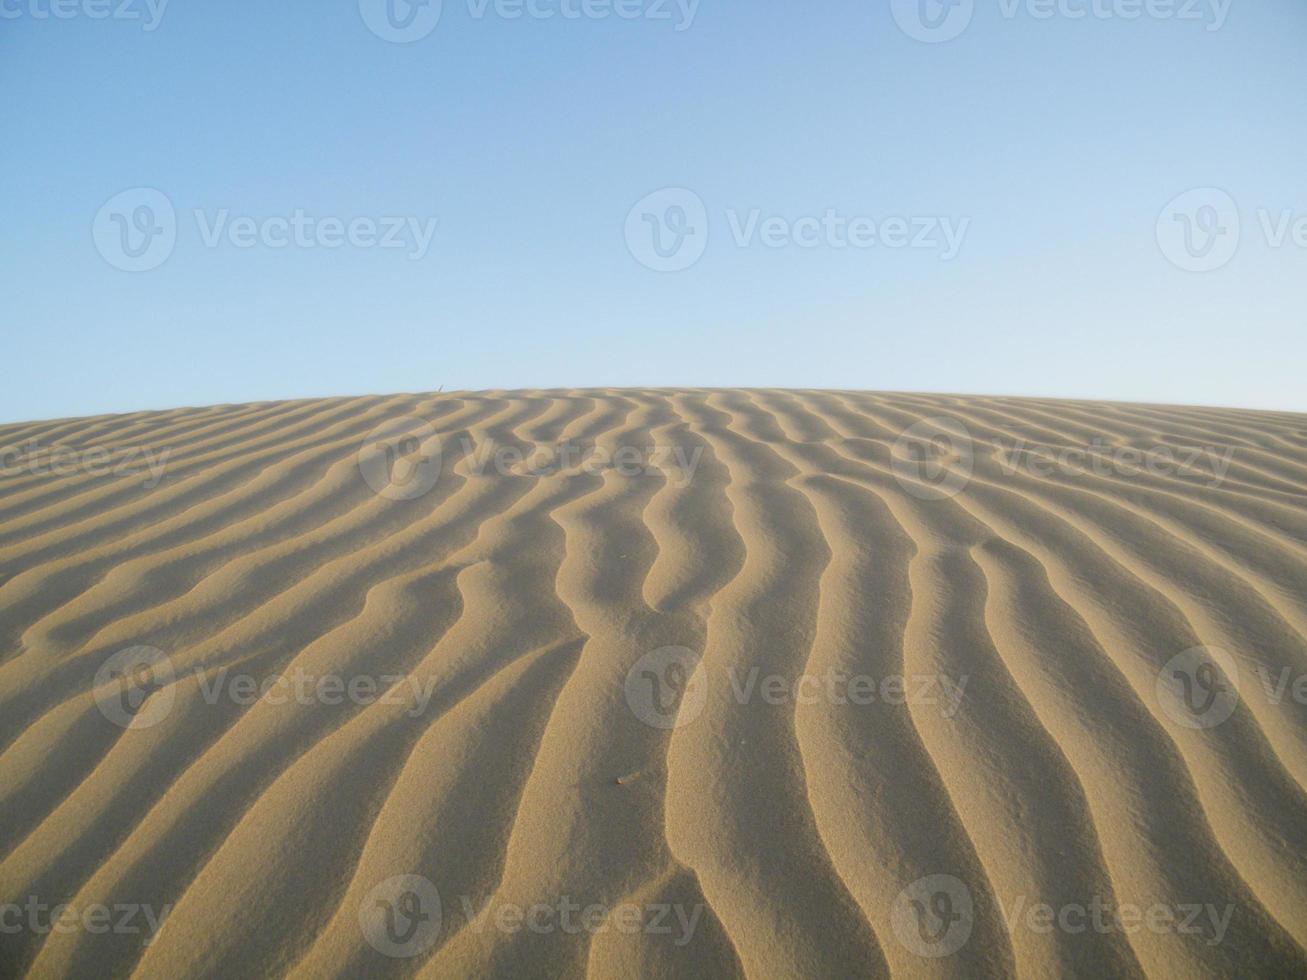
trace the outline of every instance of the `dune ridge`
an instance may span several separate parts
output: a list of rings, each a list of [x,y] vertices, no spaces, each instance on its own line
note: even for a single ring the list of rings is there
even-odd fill
[[[0,426],[0,976],[1300,976],[1307,973],[1307,416],[1279,412],[993,397],[835,391],[634,389],[462,392],[235,405]],[[40,918],[56,906],[132,918],[135,929]]]

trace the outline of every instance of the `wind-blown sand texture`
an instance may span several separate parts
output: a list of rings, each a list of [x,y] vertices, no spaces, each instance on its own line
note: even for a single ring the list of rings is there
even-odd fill
[[[0,976],[750,976],[1307,976],[1307,719],[1307,551],[1307,417],[1280,413],[1026,399],[768,390],[570,390],[335,399],[141,413],[0,427],[0,724]],[[363,679],[352,694],[250,695],[232,677]],[[66,904],[62,929],[39,909]],[[531,456],[486,461],[492,446]],[[618,466],[617,448],[631,447],[639,465]]]

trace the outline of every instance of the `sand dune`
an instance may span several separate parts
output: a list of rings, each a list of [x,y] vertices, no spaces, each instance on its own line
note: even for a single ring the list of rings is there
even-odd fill
[[[227,406],[0,426],[0,976],[652,976],[1307,976],[1307,415],[1032,399],[774,390],[571,390],[439,394]]]

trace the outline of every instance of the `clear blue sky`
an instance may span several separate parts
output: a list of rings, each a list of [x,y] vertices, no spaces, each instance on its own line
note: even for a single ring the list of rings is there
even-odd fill
[[[148,0],[0,0],[0,109],[4,370],[0,421],[329,394],[535,386],[792,386],[1054,395],[1307,409],[1307,230],[1281,221],[1307,218],[1307,5],[1298,0],[1116,0],[919,1],[954,39],[930,44],[908,35],[919,0],[700,0],[688,21],[683,0],[617,0],[633,18],[599,17],[612,0],[590,0],[589,17],[510,17],[513,5],[445,0],[439,12],[393,0],[392,21],[430,32],[405,44],[384,40],[386,10],[369,0],[212,1]],[[398,249],[355,244],[275,247],[296,211],[311,218],[438,220],[425,255],[406,223]],[[160,190],[175,212],[175,241],[156,269],[130,273],[107,259],[115,236],[157,230],[159,213],[105,205],[125,190]],[[914,227],[942,216],[965,233],[951,258],[923,231],[922,247],[853,246],[820,222],[828,213],[894,239],[894,216]],[[665,252],[689,226],[689,267],[664,273],[641,264],[657,229]],[[1189,272],[1167,258],[1187,220],[1191,235],[1225,235],[1190,257],[1220,267]],[[637,201],[667,186],[691,190],[705,211],[673,213],[680,198],[659,198],[627,220]],[[1164,210],[1182,191],[1219,187],[1229,198],[1200,197],[1190,218]],[[580,0],[534,0],[537,14],[584,10]]]

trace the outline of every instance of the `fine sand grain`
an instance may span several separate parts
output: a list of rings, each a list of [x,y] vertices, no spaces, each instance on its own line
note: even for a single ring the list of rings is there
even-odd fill
[[[0,977],[422,977],[1307,976],[1307,415],[1030,399],[782,390],[569,390],[322,399],[0,426]]]

